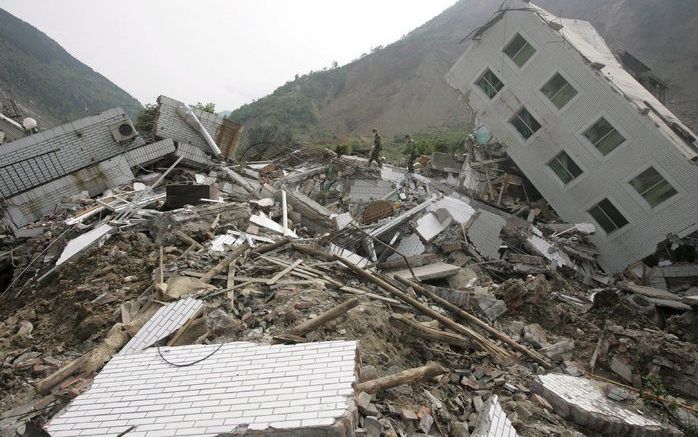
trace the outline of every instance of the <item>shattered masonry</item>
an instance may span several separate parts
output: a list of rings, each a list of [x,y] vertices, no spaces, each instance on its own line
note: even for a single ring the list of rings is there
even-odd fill
[[[673,234],[654,260],[624,265],[655,242],[616,255],[613,241],[636,242],[636,218],[624,203],[629,223],[608,234],[598,212],[558,216],[549,208],[595,201],[583,179],[569,181],[568,187],[532,189],[560,174],[540,164],[580,159],[581,178],[606,170],[630,145],[598,164],[569,149],[567,158],[535,140],[520,145],[516,126],[504,127],[494,117],[511,115],[499,105],[516,99],[522,85],[510,80],[530,54],[524,34],[538,53],[538,69],[551,67],[539,42],[564,34],[572,47],[551,45],[569,65],[581,109],[588,93],[636,90],[610,57],[599,36],[584,22],[556,19],[534,5],[514,1],[526,10],[500,11],[475,36],[473,53],[502,45],[500,19],[506,15],[518,54],[486,78],[498,73],[503,81],[489,104],[475,87],[469,93],[484,122],[466,142],[468,153],[418,156],[414,174],[387,164],[378,169],[361,156],[339,156],[327,148],[245,150],[244,162],[235,161],[242,126],[161,95],[152,138],[141,138],[120,108],[7,142],[0,148],[0,178],[7,229],[0,237],[0,280],[9,285],[0,296],[0,434],[16,437],[48,432],[52,435],[215,435],[371,437],[421,435],[488,436],[601,434],[678,435],[698,428],[695,403],[698,386],[698,268],[693,237]],[[666,138],[679,135],[690,149],[689,133],[642,93],[622,104],[640,105],[640,115],[618,112],[628,143],[647,116]],[[692,192],[677,174],[675,195],[662,183],[669,203],[647,214],[671,219],[653,229],[675,229]],[[450,76],[464,90],[480,79],[479,63],[460,61]],[[516,112],[532,128],[531,117],[555,118],[524,88],[526,112]],[[544,134],[566,139],[564,122]],[[629,180],[633,172],[621,165],[614,173]],[[598,86],[596,74],[612,77]],[[597,37],[592,47],[580,34]]]

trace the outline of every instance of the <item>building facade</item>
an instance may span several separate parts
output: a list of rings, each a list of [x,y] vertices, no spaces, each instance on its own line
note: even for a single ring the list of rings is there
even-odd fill
[[[682,237],[698,230],[698,152],[695,135],[654,96],[625,71],[601,37],[588,22],[559,18],[526,1],[512,0],[496,13],[490,21],[475,31],[464,54],[446,75],[447,81],[468,97],[469,103],[497,141],[506,145],[508,154],[561,217],[572,223],[594,222],[598,231],[591,238],[600,250],[599,262],[608,272],[615,272],[655,252],[657,245],[671,235]]]
[[[175,152],[174,142],[169,139],[146,145],[144,140],[138,135],[126,113],[120,108],[114,108],[94,116],[88,117],[15,140],[0,147],[0,191],[4,224],[13,229],[17,229],[38,220],[43,216],[52,212],[64,197],[86,192],[92,197],[110,188],[128,183],[135,177],[130,169]]]

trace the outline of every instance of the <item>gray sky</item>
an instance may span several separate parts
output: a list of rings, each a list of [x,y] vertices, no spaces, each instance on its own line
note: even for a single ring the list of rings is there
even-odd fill
[[[162,93],[191,103],[213,101],[217,110],[232,109],[269,93],[296,75],[330,66],[334,59],[344,65],[377,45],[387,45],[435,16],[456,1],[449,0],[154,0],[0,0],[0,7],[38,28],[63,46],[68,52],[106,77],[144,103],[151,102]]]

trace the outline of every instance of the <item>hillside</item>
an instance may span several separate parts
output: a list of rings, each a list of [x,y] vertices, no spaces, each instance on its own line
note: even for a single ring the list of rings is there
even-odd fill
[[[233,111],[230,117],[243,123],[253,120],[280,124],[298,136],[320,140],[349,135],[367,135],[375,125],[388,136],[461,126],[467,121],[468,112],[464,102],[445,82],[444,75],[462,53],[465,43],[459,44],[465,35],[488,19],[502,0],[461,0],[441,14],[396,42],[339,68],[298,77],[262,99]],[[695,129],[698,119],[698,45],[689,42],[698,41],[698,1],[688,0],[538,0],[538,4],[554,13],[590,21],[606,39],[612,49],[625,48],[655,70],[669,85],[668,106]]]
[[[104,77],[72,56],[53,40],[43,33],[29,24],[0,9],[0,82],[0,97],[12,97],[17,101],[23,111],[39,119],[44,127],[90,115],[112,107],[120,106],[134,118],[142,106],[138,101]]]

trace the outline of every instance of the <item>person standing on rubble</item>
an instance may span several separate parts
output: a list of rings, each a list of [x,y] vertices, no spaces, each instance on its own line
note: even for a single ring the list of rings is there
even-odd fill
[[[381,156],[382,150],[382,138],[378,132],[379,131],[376,128],[372,129],[373,137],[373,146],[370,153],[368,163],[369,168],[373,160],[375,160],[380,168],[382,168]]]
[[[405,137],[406,144],[403,153],[407,158],[407,166],[409,174],[414,172],[414,162],[417,157],[417,149],[415,144],[411,138],[411,137],[408,133]]]

